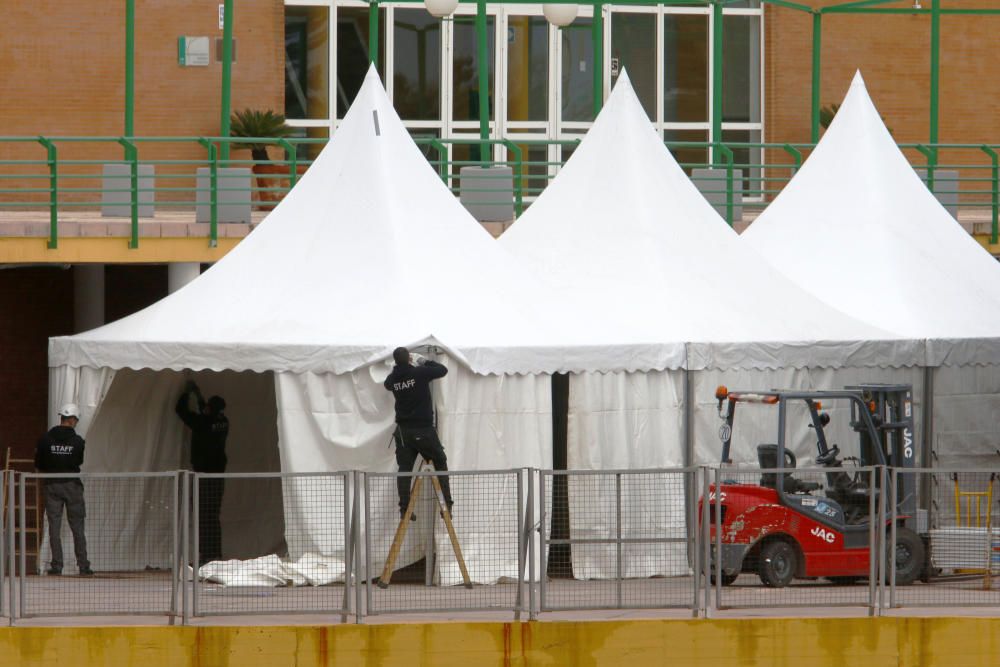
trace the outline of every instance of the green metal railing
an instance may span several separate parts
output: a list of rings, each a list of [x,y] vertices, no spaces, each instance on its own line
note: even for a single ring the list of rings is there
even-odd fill
[[[319,138],[123,137],[0,137],[0,221],[32,218],[8,212],[37,211],[48,215],[48,248],[58,248],[60,216],[73,219],[73,212],[98,210],[108,194],[128,201],[114,201],[129,221],[129,247],[138,249],[144,223],[157,221],[140,216],[141,207],[152,203],[159,211],[208,209],[208,245],[218,245],[220,206],[234,198],[254,209],[269,210],[292,188],[327,139]],[[455,193],[492,193],[497,198],[480,203],[510,205],[516,217],[542,192],[580,140],[445,138],[416,136],[416,142],[440,178]],[[689,175],[694,169],[711,169],[703,187],[725,198],[718,211],[732,226],[739,195],[744,209],[761,209],[785,187],[813,148],[813,144],[709,142],[666,142]],[[1000,145],[944,144],[899,144],[916,168],[925,170],[928,187],[953,190],[962,210],[976,209],[983,222],[988,214],[991,243],[997,243],[1000,230]],[[224,159],[222,147],[249,142],[270,145],[282,152],[280,160]],[[223,167],[263,168],[281,173],[254,174],[247,187],[234,187],[218,172]],[[462,167],[505,166],[512,172],[476,175],[481,185],[462,184]],[[103,176],[103,164],[128,165],[127,174],[116,177]],[[208,184],[198,187],[197,169],[207,169]],[[153,168],[152,185],[147,185],[139,167]],[[941,172],[958,172],[957,182],[945,183]],[[489,178],[503,179],[505,183],[488,183]]]

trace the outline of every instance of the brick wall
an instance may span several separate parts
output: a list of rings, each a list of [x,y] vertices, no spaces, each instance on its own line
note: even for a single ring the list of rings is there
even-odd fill
[[[47,346],[48,337],[72,333],[73,322],[73,291],[72,272],[61,268],[10,268],[0,270],[0,378],[0,454],[5,456],[8,447],[13,447],[16,457],[31,457],[36,439],[52,424],[46,413],[48,397]]]
[[[847,15],[827,14],[823,16],[822,49],[821,106],[842,101],[856,70],[860,69],[872,98],[898,142],[916,143],[929,141],[930,43],[930,17],[926,15]],[[944,16],[941,20],[940,112],[939,143],[980,143],[1000,141],[1000,131],[991,111],[1000,103],[1000,54],[997,50],[996,32],[1000,29],[1000,17],[967,17]],[[768,142],[806,142],[810,141],[812,15],[767,5],[765,70],[766,128]],[[961,5],[968,8],[991,6],[988,1],[972,0]],[[827,4],[808,0],[804,4],[815,6]]]
[[[0,42],[0,136],[117,136],[124,133],[125,51],[125,2],[35,0],[5,3]],[[221,64],[214,61],[214,38],[223,36],[218,24],[218,0],[136,0],[135,134],[141,136],[218,136],[220,126]],[[233,64],[232,109],[252,108],[284,110],[284,13],[282,0],[241,0],[236,3],[235,37],[237,44],[237,62]],[[177,38],[181,35],[210,37],[212,62],[208,67],[182,67],[177,64]],[[205,159],[206,151],[195,144],[181,146],[162,144],[141,146],[140,159]],[[122,149],[112,144],[60,145],[60,158],[105,160],[122,158]],[[0,159],[44,159],[45,152],[39,145],[0,143]],[[61,187],[95,187],[98,181],[64,182]],[[99,173],[99,167],[77,168],[76,173]],[[248,152],[236,152],[233,157],[249,158]],[[159,165],[156,172],[178,171]],[[48,182],[36,182],[33,187],[46,187]],[[33,172],[44,173],[44,167],[36,167]],[[191,200],[188,193],[177,198]],[[8,180],[1,188],[15,185]]]
[[[60,268],[10,268],[0,270],[0,399],[0,455],[5,455],[7,447],[13,447],[17,457],[31,457],[36,439],[55,421],[48,413],[48,386],[47,349],[49,337],[74,334],[73,309],[73,271]],[[164,297],[167,293],[167,271],[164,265],[138,266],[119,266],[106,266],[105,286],[106,292],[105,310],[108,322],[126,316]]]

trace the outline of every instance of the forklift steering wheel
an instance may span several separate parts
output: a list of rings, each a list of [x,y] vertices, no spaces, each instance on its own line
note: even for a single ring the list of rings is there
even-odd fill
[[[837,458],[839,454],[839,447],[837,444],[833,444],[826,452],[816,457],[815,462],[817,465],[824,466],[837,466]]]

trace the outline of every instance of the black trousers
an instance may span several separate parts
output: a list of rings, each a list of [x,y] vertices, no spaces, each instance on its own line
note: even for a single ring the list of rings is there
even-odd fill
[[[447,471],[447,460],[445,452],[434,427],[406,427],[398,426],[394,435],[396,459],[401,473],[411,472],[418,455],[432,462],[436,471]],[[397,477],[400,510],[404,512],[410,501],[410,488],[413,477]],[[448,476],[439,476],[439,480],[446,503],[449,507],[453,504]]]
[[[222,536],[220,514],[224,491],[224,479],[218,478],[203,478],[199,479],[198,513],[199,565],[208,562],[222,559]]]
[[[76,479],[50,479],[44,485],[45,507],[48,523],[51,554],[50,566],[54,570],[62,571],[63,565],[63,549],[61,539],[61,530],[63,509],[65,508],[74,543],[74,553],[80,570],[90,569],[85,533],[85,523],[86,511],[84,499],[84,488],[82,482]]]

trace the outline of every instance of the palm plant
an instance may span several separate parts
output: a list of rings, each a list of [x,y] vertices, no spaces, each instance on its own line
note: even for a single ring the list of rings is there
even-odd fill
[[[263,138],[284,138],[292,135],[293,129],[286,124],[284,116],[271,110],[260,111],[247,108],[233,113],[230,122],[230,135],[234,137]],[[267,144],[250,142],[248,143],[235,143],[231,146],[235,149],[249,149],[255,162],[268,162]]]

